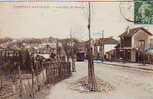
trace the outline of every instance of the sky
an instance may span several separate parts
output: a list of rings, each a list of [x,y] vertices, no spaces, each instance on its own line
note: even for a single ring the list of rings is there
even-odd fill
[[[53,36],[53,37],[64,38],[69,37],[70,31],[72,34],[72,36],[81,40],[85,40],[88,39],[88,31],[87,27],[88,21],[88,4],[84,2],[83,3],[65,2],[10,2],[12,3],[6,2],[1,2],[0,5],[0,37],[26,38],[30,38],[32,37],[37,38]],[[107,37],[112,37],[117,38],[120,34],[124,32],[128,25],[131,28],[139,26],[143,26],[153,33],[153,25],[137,25],[133,23],[126,21],[123,17],[120,12],[119,6],[120,2],[96,2],[98,3],[93,3],[91,4],[92,8],[91,15],[91,33],[93,38],[98,38],[101,36],[100,32],[104,31],[104,36]],[[134,11],[128,12],[124,15],[129,14],[132,16],[133,12]]]

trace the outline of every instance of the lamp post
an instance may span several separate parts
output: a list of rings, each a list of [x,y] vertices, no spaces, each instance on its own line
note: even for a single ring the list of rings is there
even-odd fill
[[[102,33],[101,37],[102,35],[101,46],[102,47],[101,50],[102,58],[102,62],[104,62],[104,31],[103,29]]]

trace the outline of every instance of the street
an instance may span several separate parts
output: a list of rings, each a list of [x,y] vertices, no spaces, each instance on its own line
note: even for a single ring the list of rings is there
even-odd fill
[[[135,69],[131,68],[130,69],[122,67],[118,67],[104,64],[100,63],[95,63],[95,72],[96,76],[102,80],[109,82],[113,87],[114,85],[114,90],[108,93],[99,92],[85,93],[81,93],[77,91],[70,89],[70,84],[85,76],[87,76],[88,72],[87,67],[87,62],[77,62],[76,65],[77,72],[74,72],[72,76],[72,77],[69,78],[56,84],[55,86],[51,88],[48,96],[46,96],[46,99],[153,99],[153,73],[151,72],[140,70]]]
[[[152,0],[0,0],[0,38],[0,99],[153,99],[153,4]]]

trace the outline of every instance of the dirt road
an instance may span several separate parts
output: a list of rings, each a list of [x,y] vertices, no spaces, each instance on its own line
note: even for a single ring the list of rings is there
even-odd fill
[[[87,76],[87,62],[79,62],[81,63],[76,63],[76,66],[77,72],[73,73],[72,77],[70,77],[70,78],[60,82],[53,87],[51,88],[50,93],[47,97],[46,95],[46,99],[153,99],[153,72],[148,72],[146,71],[128,68],[119,67],[115,67],[113,66],[100,63],[95,63],[95,72],[97,77],[103,80],[107,81],[112,85],[113,85],[115,89],[109,93],[95,92],[97,93],[81,93],[77,91],[70,89],[71,83],[76,81],[80,78]]]

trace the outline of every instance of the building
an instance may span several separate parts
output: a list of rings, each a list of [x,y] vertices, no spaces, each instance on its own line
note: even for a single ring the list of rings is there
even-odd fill
[[[75,47],[77,48],[76,55],[77,61],[84,61],[84,60],[87,56],[87,42],[80,42],[76,44]]]
[[[100,38],[95,40],[94,47],[94,52],[93,53],[96,59],[97,58],[98,59],[104,57],[102,56],[108,56],[108,53],[106,52],[109,52],[115,48],[115,47],[118,43],[118,41],[111,37],[107,37],[109,38]],[[109,60],[111,56],[110,55],[109,53]],[[106,59],[107,57],[104,58]]]
[[[94,59],[100,59],[104,58],[104,56],[108,53],[106,52],[110,51],[115,48],[115,47],[118,43],[118,41],[111,37],[107,37],[109,38],[101,38],[94,40],[91,41],[92,54]],[[88,41],[83,41],[85,42],[80,42],[75,45],[77,49],[77,50],[76,54],[78,62],[79,61],[85,61],[83,60],[88,58]],[[101,47],[103,46],[104,48]]]
[[[133,28],[131,29],[127,28],[127,30],[119,36],[120,38],[120,45],[119,43],[116,47],[116,57],[119,59],[124,59],[125,61],[136,62],[139,60],[142,60],[143,56],[142,55],[145,51],[146,50],[150,48],[151,46],[150,47],[151,43],[151,39],[150,41],[152,35],[153,34],[146,29],[142,27],[135,27],[137,28]]]

